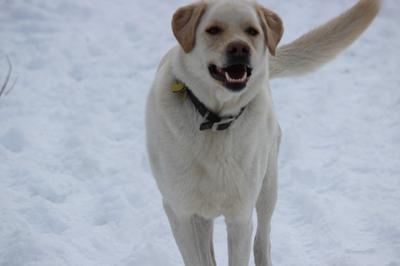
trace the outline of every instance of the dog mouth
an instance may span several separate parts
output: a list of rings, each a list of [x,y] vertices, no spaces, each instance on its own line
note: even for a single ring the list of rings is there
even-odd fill
[[[243,90],[246,86],[249,79],[252,73],[252,69],[249,65],[241,64],[237,64],[229,65],[225,67],[221,68],[213,64],[209,64],[209,70],[210,74],[216,81],[222,82],[223,86],[232,91],[237,92]]]

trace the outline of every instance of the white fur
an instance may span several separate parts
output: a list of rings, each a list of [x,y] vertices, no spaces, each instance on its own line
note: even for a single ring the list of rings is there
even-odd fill
[[[360,35],[371,23],[379,11],[382,1],[378,0],[360,0],[357,4],[346,12],[323,25],[305,34],[291,43],[283,46],[278,49],[277,56],[271,59],[270,68],[270,78],[290,76],[306,74],[318,68],[322,65],[330,61],[357,39]]]
[[[224,215],[228,232],[229,266],[245,266],[249,263],[252,229],[252,209],[257,208],[258,225],[254,249],[256,265],[271,265],[269,232],[272,213],[276,202],[277,160],[281,132],[274,113],[268,79],[270,70],[273,77],[281,75],[300,74],[314,69],[334,56],[353,41],[367,26],[376,14],[379,4],[379,0],[361,0],[357,6],[332,22],[336,26],[334,31],[331,24],[327,24],[299,40],[280,49],[276,58],[271,59],[271,66],[266,46],[260,45],[256,46],[252,60],[254,72],[246,88],[240,93],[231,92],[215,82],[210,76],[207,69],[208,60],[216,60],[220,64],[223,59],[221,55],[206,50],[201,35],[207,22],[217,15],[219,19],[233,23],[239,23],[242,17],[259,22],[253,1],[210,1],[198,29],[196,48],[190,53],[186,55],[180,47],[172,48],[163,59],[160,65],[148,98],[146,114],[147,143],[151,167],[159,189],[163,197],[164,205],[173,233],[186,266],[211,266],[215,264],[212,242],[212,222],[214,218]],[[184,82],[202,102],[215,111],[223,115],[237,113],[243,106],[247,106],[245,112],[228,130],[219,132],[198,130],[202,119],[190,101],[183,101],[169,90],[171,85],[176,79]],[[239,32],[232,39],[244,38]],[[324,34],[326,38],[319,38]]]

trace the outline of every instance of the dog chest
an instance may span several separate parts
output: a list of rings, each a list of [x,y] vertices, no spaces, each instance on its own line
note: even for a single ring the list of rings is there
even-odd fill
[[[165,176],[168,189],[166,196],[183,210],[201,215],[205,217],[215,217],[221,215],[234,215],[254,206],[263,179],[266,171],[267,153],[268,147],[267,143],[257,143],[260,134],[254,133],[246,137],[232,136],[223,136],[217,137],[213,136],[195,139],[188,146],[183,145],[173,154],[169,154],[166,166],[174,165],[173,169],[169,166]]]

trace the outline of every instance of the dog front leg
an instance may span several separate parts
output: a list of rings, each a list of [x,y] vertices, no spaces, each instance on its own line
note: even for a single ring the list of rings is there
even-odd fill
[[[252,227],[251,214],[247,219],[226,219],[228,238],[229,266],[248,266],[250,257],[251,245],[251,240],[253,225]]]
[[[257,230],[254,242],[254,257],[256,266],[272,266],[271,253],[271,244],[270,240],[271,220],[277,198],[277,179],[278,157],[280,141],[280,137],[279,135],[275,148],[271,150],[268,163],[267,171],[263,181],[262,188],[257,200],[256,206],[257,218]]]
[[[177,215],[168,204],[164,203],[164,208],[168,217],[173,233],[175,239],[186,266],[216,266],[212,240],[213,228],[213,222],[197,215],[186,216],[184,215]]]
[[[257,215],[257,230],[254,242],[254,257],[256,266],[272,266],[271,255],[271,246],[270,239],[271,221],[272,215],[275,205],[277,196],[276,185],[276,171],[271,171],[265,178],[263,184],[262,190],[260,194],[256,205]]]

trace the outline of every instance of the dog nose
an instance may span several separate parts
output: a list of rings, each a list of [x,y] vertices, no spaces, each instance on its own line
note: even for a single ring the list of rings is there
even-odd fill
[[[250,55],[250,48],[246,43],[242,42],[233,42],[229,44],[226,51],[229,56],[246,56],[246,57]]]

